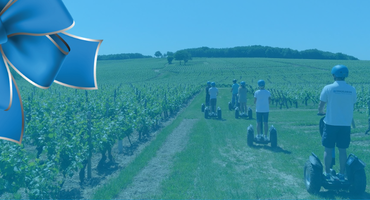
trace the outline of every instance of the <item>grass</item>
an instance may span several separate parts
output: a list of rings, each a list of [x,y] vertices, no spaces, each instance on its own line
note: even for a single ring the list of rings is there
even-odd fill
[[[220,95],[217,102],[223,112],[223,120],[205,119],[199,108],[204,99],[204,92],[196,98],[180,116],[158,134],[156,138],[132,163],[122,170],[118,177],[96,191],[94,199],[107,199],[116,197],[118,193],[131,184],[135,175],[141,171],[155,155],[170,133],[180,124],[183,119],[199,119],[192,129],[187,147],[181,152],[175,155],[173,166],[167,179],[161,183],[161,194],[149,198],[164,199],[260,199],[318,199],[322,198],[337,199],[353,198],[346,193],[322,191],[319,195],[310,195],[306,191],[303,179],[303,167],[311,152],[315,152],[323,162],[323,149],[318,129],[318,123],[320,119],[317,115],[317,105],[311,104],[305,107],[300,103],[298,108],[280,109],[274,105],[270,106],[269,126],[274,125],[278,132],[278,148],[274,150],[268,145],[258,145],[253,148],[247,147],[247,127],[251,124],[256,127],[255,119],[251,120],[234,118],[234,111],[227,111],[227,104],[231,97],[229,89],[220,88]],[[114,83],[121,80],[114,71],[121,71],[124,78],[123,83],[154,81],[170,82],[175,79],[179,82],[192,82],[200,80],[214,80],[218,83],[227,84],[234,78],[248,80],[248,84],[254,84],[260,78],[271,79],[269,86],[277,86],[284,90],[286,86],[293,87],[298,86],[317,89],[319,94],[320,87],[332,81],[327,74],[328,66],[334,66],[337,61],[292,60],[276,59],[222,59],[198,58],[184,66],[176,64],[169,66],[159,59],[145,59],[137,61],[100,61],[99,74],[105,74],[97,79],[105,83]],[[368,126],[367,115],[355,112],[356,129],[352,129],[352,141],[347,153],[353,153],[359,157],[366,163],[370,163],[369,150],[369,143],[370,137],[363,134]],[[349,83],[361,84],[366,78],[366,73],[362,73],[368,63],[349,61],[344,61],[358,77],[349,77]],[[365,195],[357,198],[370,198],[370,188],[368,185]],[[250,93],[247,105],[252,107],[253,98]],[[274,75],[270,78],[269,73],[274,66]],[[370,174],[366,167],[368,184],[370,181]],[[290,61],[292,66],[288,65],[279,61]],[[323,70],[313,70],[311,66],[318,67]],[[320,81],[316,77],[323,77]],[[333,167],[338,170],[340,166]],[[160,74],[154,70],[160,70]]]
[[[173,169],[169,177],[162,185],[162,194],[152,198],[175,199],[232,199],[241,198],[246,199],[275,198],[303,198],[307,199],[326,198],[348,198],[347,194],[322,192],[319,196],[313,196],[307,193],[303,181],[303,166],[311,152],[315,152],[323,161],[323,148],[320,142],[320,136],[318,132],[318,122],[320,118],[316,116],[317,109],[271,109],[269,125],[274,125],[278,131],[278,149],[274,151],[268,146],[261,145],[251,148],[246,145],[246,128],[251,123],[255,128],[255,120],[235,119],[234,112],[226,111],[229,95],[227,90],[221,89],[218,104],[222,108],[224,120],[204,119],[201,113],[198,114],[199,121],[194,128],[187,148],[176,156]],[[348,151],[354,153],[369,164],[370,160],[357,145],[352,144]],[[356,113],[355,118],[362,124],[366,124],[366,116]],[[370,139],[362,135],[353,136],[354,140],[366,141]],[[360,126],[356,129],[352,129],[355,135],[359,132],[364,132],[365,128]],[[201,95],[194,103],[201,104],[204,99]],[[252,99],[250,95],[248,106]],[[367,172],[368,182],[370,175]],[[188,109],[200,109],[192,107]],[[369,197],[368,193],[364,196]],[[365,191],[369,192],[369,188]]]
[[[278,148],[274,150],[268,145],[258,145],[253,148],[248,147],[246,140],[247,127],[251,124],[255,127],[255,120],[239,119],[234,119],[234,112],[226,110],[230,95],[228,89],[220,89],[218,104],[223,112],[223,120],[211,119],[204,119],[203,113],[200,112],[200,106],[204,99],[204,94],[199,95],[190,105],[172,124],[165,128],[149,146],[137,157],[135,161],[122,171],[119,177],[97,191],[93,199],[103,199],[114,198],[119,192],[130,184],[137,173],[143,169],[163,143],[168,135],[186,118],[199,119],[192,129],[190,135],[190,139],[186,148],[175,156],[173,168],[167,179],[161,183],[161,194],[149,198],[162,199],[269,199],[318,199],[322,198],[339,199],[352,198],[345,192],[328,192],[323,190],[317,197],[306,192],[303,180],[303,166],[311,152],[315,152],[323,161],[323,148],[320,142],[320,136],[318,130],[318,124],[320,117],[316,116],[317,109],[278,109],[271,106],[269,125],[274,125],[278,131]],[[357,128],[352,130],[352,143],[348,151],[356,154],[366,163],[370,163],[370,158],[366,156],[368,152],[363,150],[357,143],[363,142],[367,146],[369,138],[363,135],[367,127],[367,120],[365,114],[355,113]],[[368,186],[364,198],[369,198],[370,189]],[[250,94],[247,105],[251,107],[252,98]],[[367,169],[367,182],[369,182],[370,174]],[[340,167],[335,165],[335,169]]]

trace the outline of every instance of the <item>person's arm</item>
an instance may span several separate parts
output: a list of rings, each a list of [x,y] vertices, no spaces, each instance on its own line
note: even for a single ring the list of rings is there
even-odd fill
[[[324,105],[325,107],[326,102],[320,101],[318,109],[318,114],[325,114],[324,109]]]
[[[257,98],[254,98],[254,104],[256,104]]]
[[[268,98],[269,104],[271,104],[271,97]]]

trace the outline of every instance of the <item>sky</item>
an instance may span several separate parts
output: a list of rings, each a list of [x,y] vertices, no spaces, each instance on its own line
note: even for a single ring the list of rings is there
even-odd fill
[[[156,51],[164,53],[168,51],[174,52],[181,49],[202,47],[221,48],[240,46],[259,45],[284,48],[289,48],[297,50],[316,49],[335,53],[339,52],[357,57],[361,60],[370,60],[370,0],[345,1],[341,0],[228,0],[113,0],[62,0],[75,21],[75,26],[66,32],[79,36],[94,39],[104,39],[98,55],[125,53],[139,53],[153,56]]]

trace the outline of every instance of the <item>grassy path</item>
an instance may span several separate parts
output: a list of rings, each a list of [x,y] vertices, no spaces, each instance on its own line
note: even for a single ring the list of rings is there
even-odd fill
[[[339,193],[322,190],[319,196],[313,196],[307,193],[303,181],[303,166],[311,152],[315,152],[323,161],[323,150],[318,129],[318,124],[320,117],[316,116],[317,109],[279,109],[271,106],[269,126],[274,125],[278,132],[278,148],[274,150],[268,145],[258,145],[253,148],[247,147],[247,128],[251,123],[255,128],[256,120],[234,119],[234,111],[228,111],[227,106],[230,96],[228,89],[220,89],[220,95],[218,99],[218,105],[222,110],[223,120],[211,119],[205,119],[199,107],[204,100],[204,94],[200,94],[178,118],[158,135],[155,141],[129,166],[121,174],[122,180],[119,184],[122,191],[132,186],[132,182],[135,178],[156,155],[156,151],[163,146],[167,138],[184,119],[196,119],[189,134],[189,140],[185,148],[171,157],[171,168],[156,191],[145,197],[160,199],[250,199],[312,199],[325,198],[336,199],[351,198],[346,192]],[[370,163],[369,150],[369,143],[370,137],[363,134],[367,127],[367,116],[355,112],[356,129],[352,129],[352,142],[348,151],[357,155],[366,163]],[[94,198],[108,198],[117,197],[118,193],[109,196],[99,195]],[[369,199],[370,186],[367,186],[366,192],[362,198]],[[249,94],[247,105],[256,108],[251,104],[253,96]],[[370,173],[366,167],[367,177],[367,182],[370,183]],[[333,168],[338,169],[339,165]]]

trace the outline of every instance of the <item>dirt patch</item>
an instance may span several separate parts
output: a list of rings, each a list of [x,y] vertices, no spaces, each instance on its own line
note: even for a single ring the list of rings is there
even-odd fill
[[[188,134],[193,126],[197,120],[193,119],[187,119],[182,121],[180,125],[169,135],[161,148],[157,151],[157,155],[149,161],[148,165],[133,179],[133,183],[121,192],[117,198],[120,199],[145,199],[160,194],[160,186],[161,182],[167,178],[169,174],[173,164],[173,158],[176,153],[181,152],[185,148],[188,141]]]

